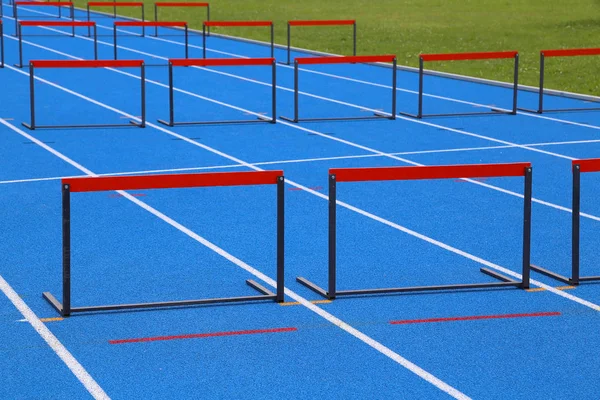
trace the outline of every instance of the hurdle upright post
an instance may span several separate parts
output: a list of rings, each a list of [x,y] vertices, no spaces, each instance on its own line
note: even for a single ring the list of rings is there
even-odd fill
[[[36,126],[35,119],[35,89],[34,66],[30,61],[29,68],[29,72],[30,94],[30,129],[34,131]]]
[[[3,25],[2,20],[0,20],[0,68],[4,68],[5,59],[4,58],[4,44]]]
[[[540,54],[540,70],[539,91],[539,101],[537,113],[542,113],[543,111],[543,107],[544,85],[544,78],[545,60],[545,56],[543,51],[541,51]]]
[[[336,185],[336,174],[329,174],[329,219],[328,242],[328,287],[327,298],[331,300],[336,299],[336,229],[337,204]]]
[[[418,103],[418,107],[417,118],[421,120],[423,113],[423,97],[424,65],[424,61],[422,57],[420,57],[419,60],[419,84]]]
[[[63,260],[62,271],[62,305],[61,316],[66,317],[70,316],[71,302],[71,236],[70,227],[71,223],[70,206],[70,184],[63,184],[62,189],[62,256]]]
[[[518,105],[518,89],[519,67],[519,55],[517,52],[514,57],[514,76],[513,81],[514,79],[513,86],[513,106],[511,114],[514,115],[518,114],[517,113]]]
[[[579,164],[574,164],[572,168],[572,226],[572,270],[571,283],[574,285],[579,285],[580,277],[580,196],[580,179],[581,173]]]
[[[284,293],[285,289],[284,280],[285,275],[284,270],[285,261],[284,257],[285,251],[285,243],[284,239],[285,229],[284,223],[285,209],[284,203],[285,187],[285,180],[283,175],[277,177],[277,277],[276,300],[279,304],[284,301]]]
[[[524,181],[524,206],[523,229],[523,254],[522,277],[522,283],[521,287],[527,290],[530,286],[531,256],[531,225],[532,203],[532,167],[530,166],[525,168]]]

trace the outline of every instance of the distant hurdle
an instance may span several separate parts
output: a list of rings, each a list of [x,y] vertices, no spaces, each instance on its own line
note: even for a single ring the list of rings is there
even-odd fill
[[[17,27],[19,54],[19,63],[14,65],[19,68],[24,67],[23,62],[22,29],[24,26],[47,27],[72,27],[71,37],[75,37],[75,27],[87,27],[89,31],[93,26],[94,60],[98,60],[97,32],[96,23],[88,21],[26,21],[20,20],[22,21],[16,21]]]
[[[277,302],[284,302],[284,182],[283,170],[270,171],[232,172],[164,175],[92,177],[63,179],[61,183],[62,201],[62,303],[49,292],[44,292],[43,296],[64,318],[74,313],[117,310],[169,307],[238,302],[273,300]],[[276,242],[276,294],[253,280],[247,280],[246,283],[261,295],[234,297],[155,302],[151,303],[123,304],[77,307],[71,305],[71,193],[82,192],[117,191],[126,196],[130,196],[124,190],[136,190],[190,188],[228,186],[254,186],[257,185],[277,185],[276,226],[277,237]]]
[[[487,52],[465,53],[435,54],[421,54],[419,57],[419,82],[418,105],[418,113],[414,114],[406,112],[400,112],[400,114],[420,119],[426,117],[460,116],[477,115],[508,114],[515,115],[517,111],[518,81],[518,77],[519,55],[517,51],[507,51],[503,52]],[[514,59],[512,109],[506,110],[492,107],[490,111],[474,112],[447,113],[441,114],[423,114],[423,99],[424,91],[423,87],[424,71],[424,62],[445,61],[485,60],[492,59]]]
[[[83,128],[106,127],[117,127],[134,126],[144,128],[146,121],[145,84],[145,68],[143,60],[46,60],[31,60],[29,64],[30,92],[30,109],[31,119],[30,123],[23,122],[22,125],[31,130],[39,129],[60,128]],[[140,78],[141,104],[141,122],[131,120],[128,124],[90,124],[76,125],[72,124],[68,125],[37,125],[36,119],[35,102],[35,71],[41,68],[139,68],[141,74]]]
[[[309,57],[295,58],[294,63],[294,118],[282,116],[280,118],[290,122],[313,121],[342,120],[353,120],[376,119],[386,118],[392,120],[396,119],[396,92],[397,60],[395,55],[377,55],[373,56],[349,56]],[[391,111],[388,116],[384,113],[374,112],[374,116],[350,117],[314,118],[299,118],[299,65],[335,64],[370,63],[385,62],[392,63],[392,82]]]
[[[525,108],[519,108],[520,110],[535,113],[541,114],[544,112],[557,112],[580,111],[600,110],[600,107],[579,108],[544,109],[544,96],[545,74],[545,59],[549,57],[563,57],[586,56],[596,56],[600,55],[600,48],[582,48],[578,49],[544,50],[540,51],[540,66],[539,89],[538,106],[537,110]]]
[[[46,2],[36,1],[13,1],[13,16],[15,21],[19,21],[18,10],[19,6],[42,7],[57,7],[62,11],[62,7],[66,7],[70,9],[70,14],[69,18],[73,21],[75,21],[74,12],[74,5],[72,2],[50,1]],[[60,13],[54,17],[58,18],[62,18],[62,13],[59,12]],[[18,29],[15,25],[15,35],[18,35]]]
[[[578,285],[583,282],[600,281],[600,276],[581,276],[580,269],[580,238],[581,198],[581,173],[587,173],[600,172],[600,159],[581,159],[572,161],[572,216],[571,231],[572,237],[571,248],[571,275],[567,277],[538,266],[532,265],[531,269],[549,277],[570,285]]]
[[[202,58],[204,59],[169,59],[169,121],[158,120],[159,123],[169,126],[184,125],[215,124],[234,124],[258,122],[263,122],[276,123],[276,62],[274,58],[248,58],[250,59],[234,58],[212,59]],[[257,113],[257,119],[251,120],[236,120],[214,121],[196,121],[176,122],[174,115],[174,90],[173,67],[189,67],[191,66],[198,67],[221,66],[271,66],[272,72],[272,87],[271,91],[272,95],[271,104],[272,110],[272,114],[271,118],[262,116]]]
[[[274,27],[272,21],[205,21],[203,24],[203,58],[206,58],[206,39],[209,27],[270,27],[270,57],[273,58],[274,56]]]
[[[338,168],[329,170],[329,244],[328,283],[327,290],[302,277],[297,278],[298,282],[327,299],[334,299],[341,296],[430,291],[472,289],[480,289],[511,286],[524,289],[530,288],[530,268],[532,180],[532,169],[530,163],[509,163],[507,164],[486,164],[394,167],[368,168]],[[336,284],[337,267],[336,232],[337,199],[336,194],[337,182],[392,181],[500,177],[524,177],[523,249],[522,254],[522,280],[516,280],[498,273],[487,268],[480,268],[481,272],[502,282],[440,285],[346,290],[338,290]]]
[[[353,32],[353,50],[352,55],[356,56],[357,42],[357,29],[356,20],[292,20],[287,22],[287,64],[289,65],[291,62],[291,26],[296,26],[352,26]]]
[[[142,27],[143,30],[146,27],[154,27],[158,29],[158,27],[177,28],[183,28],[184,32],[184,46],[185,58],[188,58],[189,52],[188,26],[187,22],[174,21],[170,22],[141,21],[140,21],[116,21],[113,25],[113,31],[114,59],[117,60],[118,58],[117,31],[117,27]]]
[[[206,21],[210,21],[210,7],[209,3],[205,2],[156,2],[154,5],[154,21],[157,22],[159,21],[159,10],[163,8],[206,8]],[[155,32],[155,36],[157,36],[158,32],[156,27]]]
[[[87,15],[87,21],[91,21],[91,8],[104,7],[110,7],[114,10],[112,16],[115,20],[117,17],[117,8],[125,8],[123,7],[132,8],[140,8],[141,14],[141,21],[145,20],[144,6],[144,2],[130,2],[108,1],[92,1],[87,3],[86,9]],[[145,34],[145,28],[142,28],[142,36],[146,35]],[[88,34],[89,37],[89,31]]]

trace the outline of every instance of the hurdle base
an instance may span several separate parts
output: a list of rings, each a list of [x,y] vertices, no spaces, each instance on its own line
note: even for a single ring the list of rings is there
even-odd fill
[[[440,285],[388,288],[365,289],[349,290],[343,290],[337,291],[333,294],[320,287],[314,283],[302,277],[297,277],[297,282],[325,298],[329,300],[333,300],[338,296],[367,295],[386,294],[414,292],[438,291],[451,290],[463,290],[484,289],[506,287],[515,287],[523,289],[527,289],[529,286],[520,281],[517,281],[511,278],[482,267],[480,271],[485,274],[500,280],[502,282],[463,284]]]
[[[580,108],[575,108],[553,109],[534,110],[526,109],[518,109],[528,112],[540,114],[545,113],[557,113],[568,112],[589,111],[600,111],[600,107],[591,107],[589,108],[584,107]]]
[[[263,286],[252,280],[246,280],[247,284],[262,294],[262,295],[221,298],[191,300],[160,302],[109,305],[77,307],[70,308],[69,313],[66,313],[62,304],[49,292],[43,292],[43,298],[47,300],[53,308],[57,310],[62,317],[68,317],[73,313],[109,311],[154,308],[175,307],[223,303],[246,302],[252,301],[277,300],[277,295],[272,292]]]
[[[535,271],[541,274],[564,283],[571,285],[576,286],[583,282],[600,281],[600,276],[587,276],[579,277],[577,280],[572,277],[567,277],[551,271],[547,269],[535,265],[531,265],[530,268]]]
[[[544,111],[537,109],[538,110],[534,109],[524,108],[519,107],[518,110],[520,111],[529,112],[527,113],[542,114],[543,112]]]
[[[294,123],[305,122],[333,121],[341,121],[364,120],[379,120],[384,119],[395,120],[396,116],[392,114],[384,114],[374,113],[374,116],[352,117],[342,117],[320,118],[292,118],[284,116],[280,116],[280,119],[290,122]]]
[[[240,124],[263,123],[276,123],[276,118],[257,116],[257,118],[253,120],[231,120],[209,121],[184,121],[182,122],[168,121],[160,119],[157,120],[158,123],[171,127],[177,126],[202,125],[209,125],[232,124]]]
[[[72,129],[95,128],[104,128],[127,127],[134,127],[145,128],[145,122],[140,123],[132,120],[127,124],[106,124],[72,125],[34,125],[24,122],[21,123],[22,125],[30,130],[45,129]]]

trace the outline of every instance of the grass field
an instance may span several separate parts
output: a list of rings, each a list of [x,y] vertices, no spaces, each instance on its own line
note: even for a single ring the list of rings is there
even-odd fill
[[[358,23],[358,54],[396,53],[400,64],[416,67],[419,53],[518,50],[521,55],[521,83],[537,86],[539,70],[539,49],[597,47],[597,39],[600,35],[600,0],[575,0],[568,2],[557,0],[529,0],[511,1],[489,0],[382,0],[371,2],[360,0],[329,1],[315,0],[248,0],[240,1],[210,0],[212,20],[271,20],[275,22],[277,43],[285,43],[286,21],[290,19],[356,19]],[[552,60],[547,65],[547,87],[596,95],[600,95],[600,77],[595,74],[597,57],[578,57]],[[296,29],[293,35],[293,45],[301,47],[341,54],[351,52],[351,33],[349,28],[310,28]],[[429,66],[434,69],[507,81],[511,79],[511,67],[505,62],[450,62]],[[201,27],[202,12],[192,13],[188,10],[164,9],[160,19],[186,20],[195,28]],[[251,28],[227,28],[219,32],[266,41],[265,31]],[[148,18],[151,18],[153,0],[147,0]],[[81,7],[85,1],[77,0]]]

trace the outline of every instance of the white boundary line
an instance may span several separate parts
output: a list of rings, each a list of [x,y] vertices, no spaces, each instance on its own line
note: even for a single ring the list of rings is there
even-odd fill
[[[94,399],[108,400],[110,398],[80,363],[75,358],[49,329],[45,325],[20,297],[0,274],[0,289],[34,329],[50,347],[82,384]],[[0,123],[4,123],[4,120],[0,119]]]
[[[470,399],[469,397],[395,352],[326,311],[318,307],[286,287],[285,294],[334,325],[345,331],[394,361],[447,394],[457,399],[466,400]],[[204,238],[147,204],[124,191],[116,191],[129,200],[208,248],[234,264],[275,288],[278,284],[271,278]],[[39,146],[90,176],[97,176],[93,172],[13,125],[1,119],[0,123],[6,126],[18,134],[34,142]],[[10,66],[9,69],[28,75]],[[158,129],[152,124],[147,125]],[[51,85],[57,87],[56,83]],[[260,170],[255,167],[251,169]],[[230,155],[228,158],[234,159]]]

